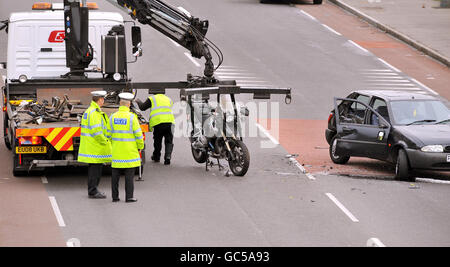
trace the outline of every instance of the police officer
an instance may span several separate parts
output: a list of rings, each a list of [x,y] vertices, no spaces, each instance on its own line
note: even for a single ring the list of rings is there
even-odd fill
[[[140,150],[144,149],[144,145],[143,134],[137,116],[130,112],[130,104],[134,97],[134,95],[130,93],[119,93],[120,103],[119,111],[110,116],[110,120],[112,147],[112,178],[111,182],[112,188],[112,196],[113,202],[120,201],[118,188],[120,175],[123,172],[125,176],[125,180],[126,202],[135,202],[138,200],[134,198],[134,179],[135,169],[141,165]]]
[[[150,96],[144,103],[137,99],[136,101],[140,109],[144,111],[145,110],[150,109],[150,117],[149,121],[150,131],[153,131],[154,147],[154,151],[152,157],[151,157],[154,162],[160,162],[161,153],[162,145],[162,139],[164,138],[165,147],[164,164],[166,165],[170,165],[171,157],[174,145],[173,144],[173,125],[175,121],[172,109],[173,105],[173,101],[165,95],[161,94],[155,94],[157,95]]]
[[[81,129],[80,144],[78,156],[78,161],[90,164],[89,165],[88,170],[88,194],[89,198],[101,199],[106,198],[105,194],[97,190],[101,177],[103,164],[106,163],[111,162],[112,157],[111,152],[110,134],[108,120],[107,116],[101,109],[104,103],[104,98],[108,92],[104,91],[95,91],[90,94],[92,94],[92,101],[89,108],[84,112],[81,123]]]

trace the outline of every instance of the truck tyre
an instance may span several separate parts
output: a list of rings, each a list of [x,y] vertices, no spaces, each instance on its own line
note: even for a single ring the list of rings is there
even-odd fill
[[[337,138],[334,136],[331,141],[331,144],[329,148],[329,154],[332,161],[336,164],[345,164],[349,161],[350,157],[351,156],[342,156],[336,155]]]
[[[9,120],[6,114],[5,114],[3,126],[4,139],[5,145],[9,151],[10,150],[12,149],[11,143],[8,137],[9,121]]]
[[[400,148],[398,151],[396,164],[395,169],[395,179],[399,180],[414,181],[415,181],[415,178],[411,176],[409,163],[406,152],[404,149]]]
[[[318,5],[323,3],[321,2],[324,0],[313,0],[314,5]]]

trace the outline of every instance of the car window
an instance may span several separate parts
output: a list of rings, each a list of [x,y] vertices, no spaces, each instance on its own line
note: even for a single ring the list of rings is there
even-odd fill
[[[366,111],[367,108],[363,105],[354,101],[344,100],[339,106],[339,121],[342,123],[360,124],[364,124],[364,119]]]
[[[373,102],[371,106],[374,110],[380,114],[387,122],[390,122],[389,114],[387,105],[386,101],[383,100],[379,98],[376,98]],[[369,124],[374,125],[379,125],[380,121],[378,116],[374,113],[372,112],[370,112],[369,120]]]
[[[414,123],[430,123],[445,122],[450,119],[450,111],[441,101],[410,100],[406,101],[393,101],[391,104],[394,122],[396,124],[404,125]]]

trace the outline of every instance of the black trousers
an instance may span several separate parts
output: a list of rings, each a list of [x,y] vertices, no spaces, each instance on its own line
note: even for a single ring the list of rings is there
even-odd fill
[[[103,164],[89,164],[88,169],[88,193],[91,197],[99,192],[97,188],[99,186],[100,180],[102,173]]]
[[[165,150],[165,154],[164,158],[170,160],[171,158],[172,153],[173,149],[173,124],[171,123],[164,123],[154,126],[153,131],[154,146],[153,159],[155,160],[159,160],[161,156],[162,143],[162,139],[164,138]]]
[[[130,199],[133,198],[134,192],[134,182],[135,168],[112,168],[112,177],[111,181],[112,191],[112,198],[115,199],[119,199],[119,183],[120,177],[122,173],[125,175],[125,185],[126,199]]]

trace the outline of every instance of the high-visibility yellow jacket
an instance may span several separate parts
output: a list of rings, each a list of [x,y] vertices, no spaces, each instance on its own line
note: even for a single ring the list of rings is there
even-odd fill
[[[141,158],[138,150],[142,150],[144,147],[144,137],[137,117],[135,114],[131,113],[129,108],[125,106],[120,106],[119,111],[110,116],[111,137],[112,147],[112,168],[131,168],[141,166]]]
[[[152,131],[153,127],[159,124],[164,123],[175,123],[173,112],[172,113],[173,102],[170,98],[162,94],[157,94],[150,97],[149,98],[152,104],[150,114],[149,123],[150,131]]]
[[[81,129],[80,144],[78,156],[78,161],[86,163],[106,163],[111,162],[112,156],[111,151],[110,132],[107,115],[103,112],[96,102],[92,101],[90,106],[83,115],[81,123]]]

